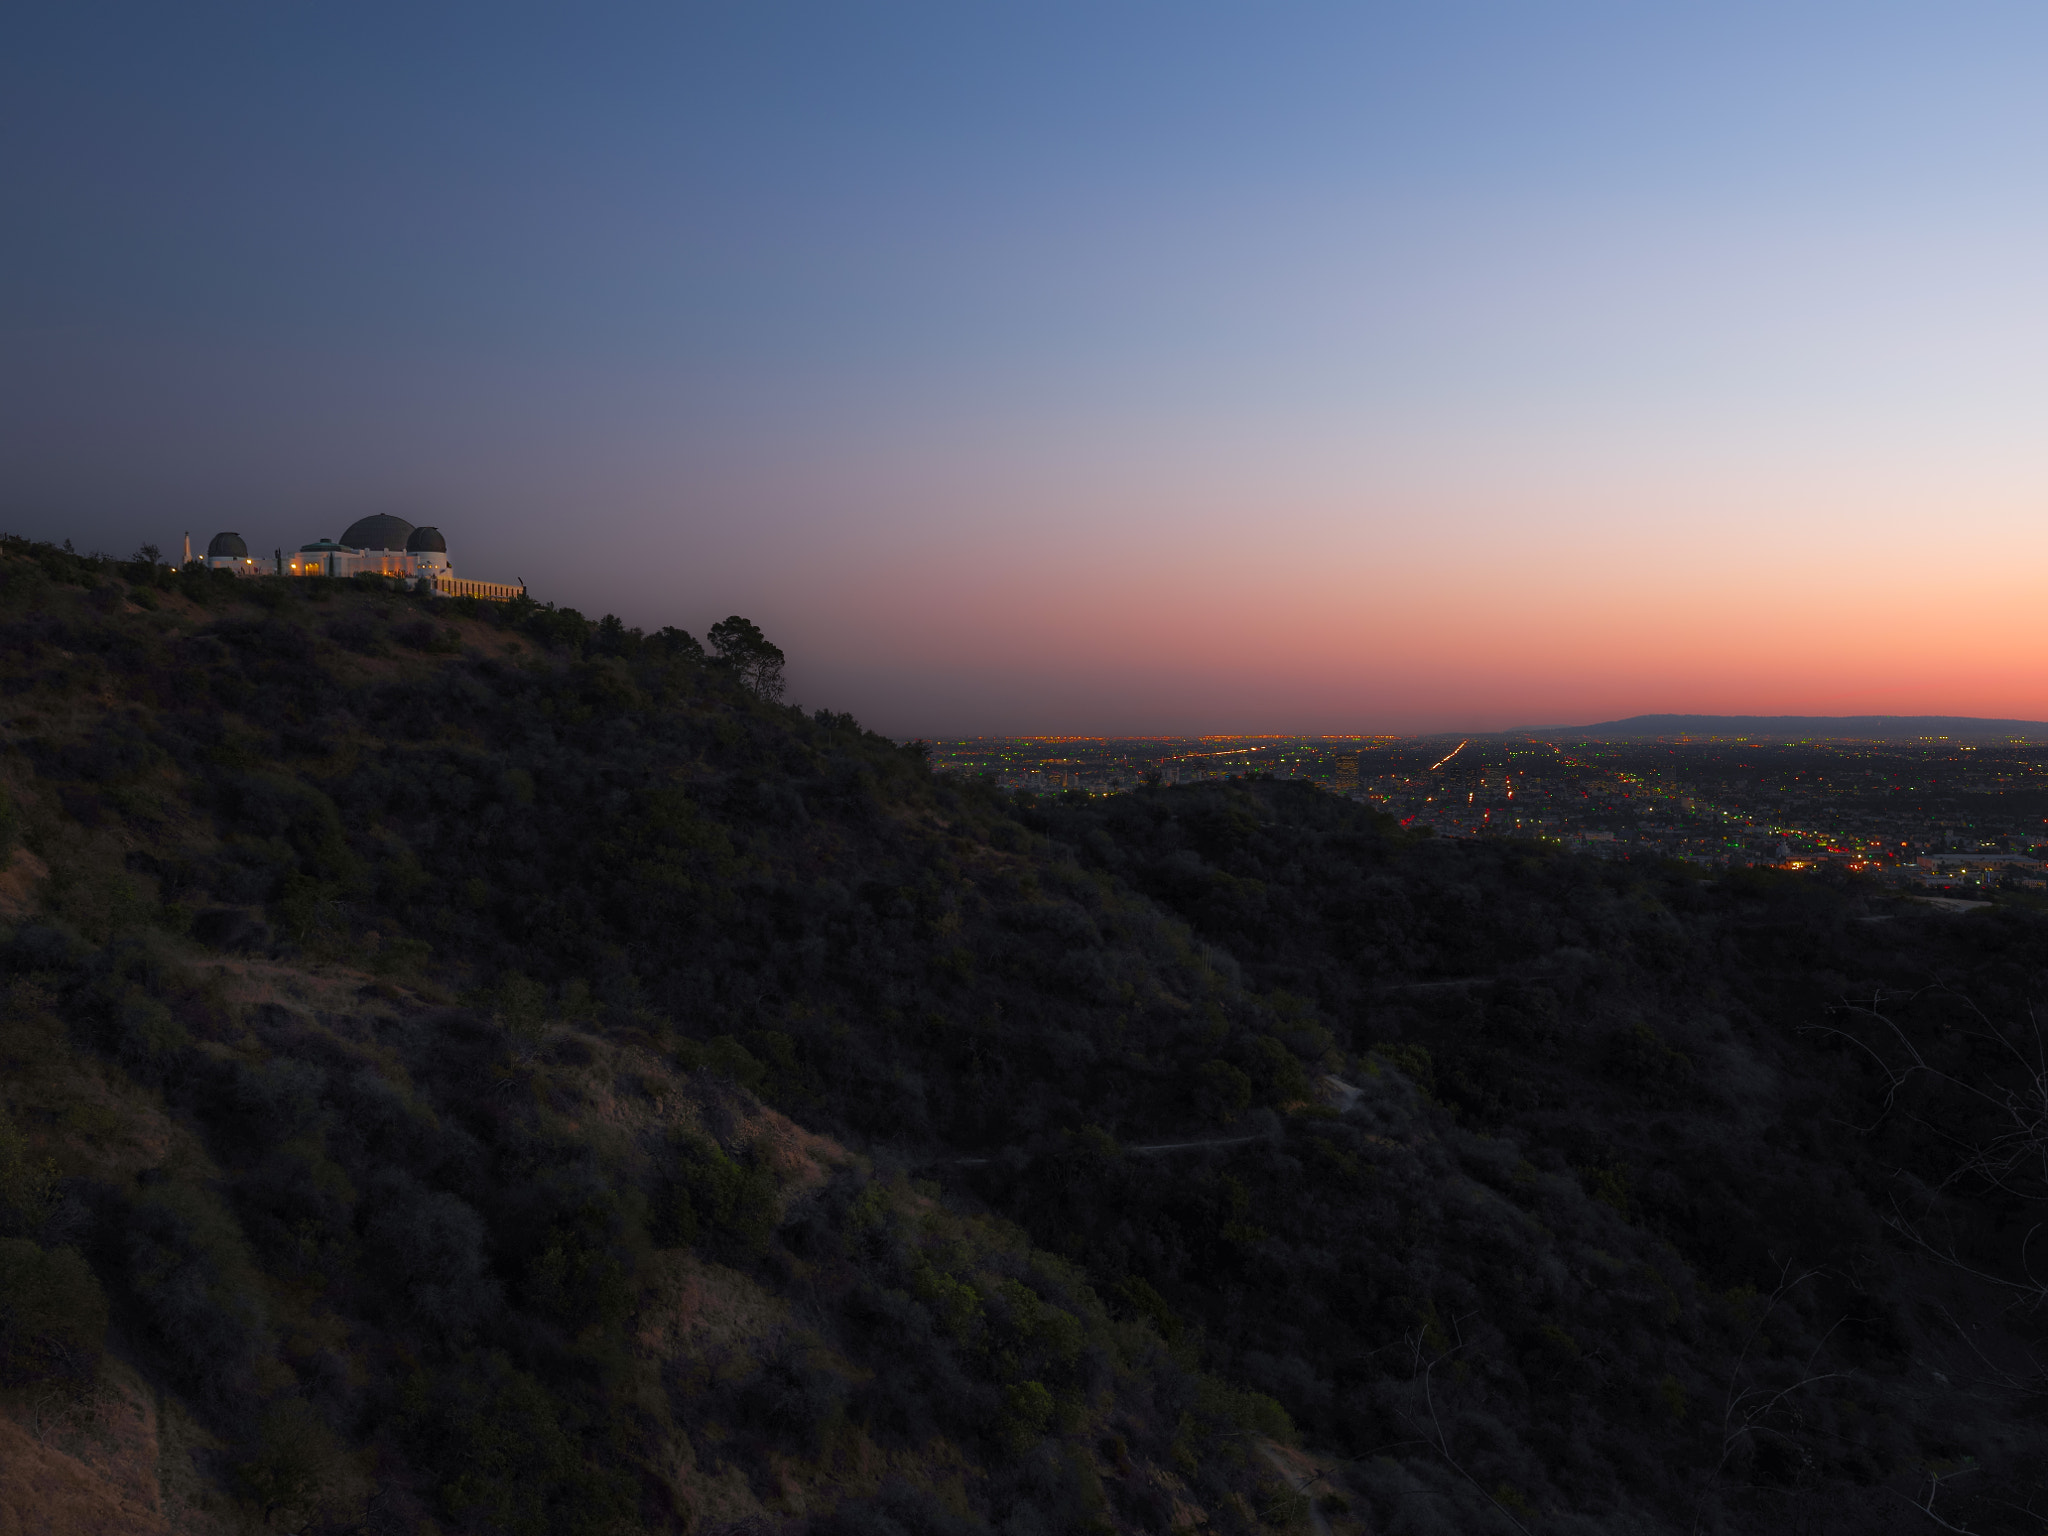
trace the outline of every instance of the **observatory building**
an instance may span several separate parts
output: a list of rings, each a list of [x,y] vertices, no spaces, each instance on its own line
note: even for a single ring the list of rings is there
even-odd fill
[[[366,573],[400,577],[438,576],[451,573],[444,538],[434,527],[418,527],[390,514],[376,514],[358,519],[347,528],[339,540],[322,539],[305,545],[287,558],[285,574],[343,577]]]
[[[222,532],[214,536],[208,547],[204,563],[211,568],[233,570],[236,574],[251,575],[270,574],[267,570],[258,568],[240,534],[232,532]]]
[[[443,535],[434,526],[416,526],[390,514],[372,514],[351,523],[338,540],[319,539],[289,554],[279,549],[271,562],[257,562],[238,533],[222,532],[209,543],[205,564],[211,568],[231,570],[240,575],[347,578],[359,575],[379,575],[419,582],[437,594],[505,601],[524,594],[523,585],[475,581],[455,577]]]

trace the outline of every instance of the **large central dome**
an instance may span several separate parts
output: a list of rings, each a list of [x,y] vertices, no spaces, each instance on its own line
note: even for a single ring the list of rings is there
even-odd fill
[[[402,552],[406,549],[407,541],[414,530],[411,524],[400,518],[387,514],[375,514],[358,519],[347,528],[338,542],[344,546],[367,550]]]

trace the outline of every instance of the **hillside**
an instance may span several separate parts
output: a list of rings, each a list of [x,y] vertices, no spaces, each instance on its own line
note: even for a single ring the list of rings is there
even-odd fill
[[[0,941],[8,991],[0,1069],[0,1355],[9,1393],[0,1505],[69,1511],[70,1529],[934,1532],[1319,1528],[1358,1531],[1857,1531],[1937,1528],[2033,1532],[2047,1503],[2039,1312],[2023,1241],[2042,1204],[2040,1080],[2012,1054],[2048,955],[2043,919],[2006,908],[1964,920],[1895,905],[1851,884],[1596,864],[1517,844],[1433,844],[1311,787],[1252,780],[1038,804],[946,778],[841,714],[802,715],[676,629],[649,635],[546,606],[434,602],[370,583],[250,582],[95,560],[11,539],[0,553]]]
[[[1533,733],[1547,737],[1607,739],[1672,736],[1749,737],[1768,739],[1832,739],[1920,741],[1936,738],[1967,740],[2048,740],[2048,722],[1967,717],[1872,715],[1846,716],[1791,716],[1652,714],[1576,727],[1550,727]]]

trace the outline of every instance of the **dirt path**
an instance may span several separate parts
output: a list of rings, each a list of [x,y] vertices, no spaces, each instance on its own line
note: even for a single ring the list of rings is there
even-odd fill
[[[1122,1149],[1130,1155],[1151,1155],[1186,1150],[1247,1145],[1266,1139],[1262,1133],[1129,1146]],[[1341,1114],[1350,1110],[1362,1094],[1362,1089],[1333,1076],[1325,1076],[1324,1081],[1335,1106]],[[986,1166],[990,1158],[959,1158],[951,1160],[953,1166]]]
[[[1266,1138],[1259,1135],[1243,1135],[1241,1136],[1127,1147],[1126,1151],[1135,1155],[1142,1155],[1200,1148],[1251,1144]]]
[[[1251,1144],[1266,1139],[1263,1135],[1250,1135],[1159,1144],[1129,1146],[1121,1149],[1132,1155],[1147,1155],[1184,1150]],[[950,1159],[952,1167],[986,1166],[992,1159],[984,1157]]]

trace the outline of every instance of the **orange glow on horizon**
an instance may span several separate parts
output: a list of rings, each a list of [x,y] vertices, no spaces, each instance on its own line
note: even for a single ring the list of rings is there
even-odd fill
[[[1951,715],[2048,721],[2048,609],[2033,592],[2033,572],[2048,567],[2048,535],[1994,563],[1950,575],[1927,549],[1855,547],[1831,562],[1811,555],[1759,565],[1747,549],[1693,549],[1699,533],[1683,524],[1664,530],[1660,554],[1639,539],[1613,557],[1589,557],[1582,541],[1548,554],[1487,543],[1426,558],[1413,535],[1384,553],[1335,548],[1324,557],[1281,538],[1263,555],[1204,547],[1200,538],[1169,558],[1074,564],[1060,551],[971,566],[942,548],[907,556],[890,578],[915,589],[914,603],[865,598],[863,583],[843,579],[803,594],[822,631],[855,640],[843,671],[930,680],[956,676],[1016,698],[1014,735],[1069,721],[1095,735],[1162,731],[1250,742],[1272,734],[1499,730],[1587,723],[1645,713],[1772,715]]]

